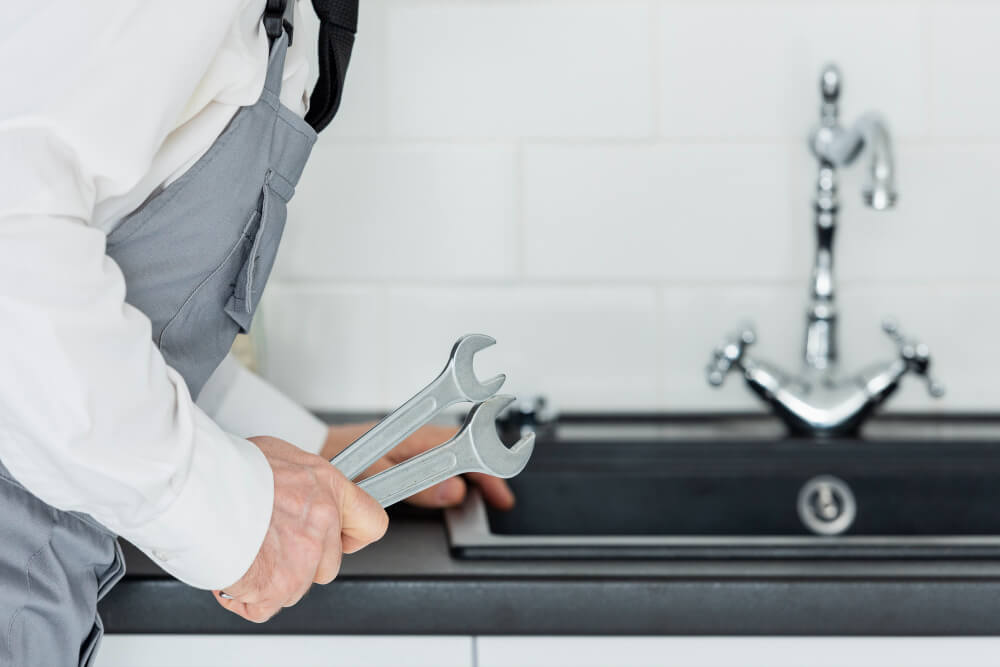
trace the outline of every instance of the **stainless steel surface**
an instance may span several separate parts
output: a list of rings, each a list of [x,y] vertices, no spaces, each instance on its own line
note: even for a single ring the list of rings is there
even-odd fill
[[[739,368],[748,387],[762,398],[793,431],[824,434],[853,432],[898,388],[901,378],[909,372],[926,378],[931,396],[942,396],[943,386],[929,378],[930,353],[925,343],[902,337],[894,324],[884,328],[897,345],[898,356],[845,377],[838,372],[838,315],[833,268],[833,244],[839,209],[836,169],[849,166],[865,154],[869,155],[868,178],[863,190],[863,201],[874,210],[885,210],[894,206],[897,197],[891,137],[884,117],[872,111],[863,115],[851,127],[842,126],[839,119],[839,99],[843,78],[837,67],[830,64],[820,74],[821,105],[819,125],[810,138],[810,147],[819,162],[814,211],[817,245],[813,267],[805,337],[803,367],[799,374],[789,374],[768,362],[747,357],[746,350],[757,338],[751,325],[744,325],[717,346],[707,370],[707,379],[714,387],[722,384],[728,372]]]
[[[448,362],[440,375],[426,387],[330,461],[349,479],[355,479],[375,462],[449,406],[461,402],[477,402],[485,400],[496,393],[505,381],[505,375],[498,375],[484,382],[479,381],[474,373],[473,358],[477,352],[495,344],[495,340],[489,336],[477,334],[462,336],[454,345]]]
[[[680,440],[694,441],[739,440],[746,442],[781,439],[788,431],[777,417],[761,413],[756,415],[705,415],[677,417],[660,415],[636,416],[618,420],[609,418],[601,422],[574,421],[572,416],[557,422],[551,432],[556,439],[582,442],[609,441],[627,442],[656,440],[667,443]],[[1000,420],[988,416],[964,417],[923,415],[889,414],[874,416],[862,424],[859,431],[859,438],[889,441],[935,441],[947,443],[975,440],[1000,440]]]
[[[386,507],[458,474],[476,472],[504,478],[514,477],[524,469],[533,451],[535,435],[529,432],[508,450],[496,432],[495,421],[501,411],[515,401],[515,397],[503,395],[490,398],[474,407],[461,431],[448,442],[361,482],[359,486]]]

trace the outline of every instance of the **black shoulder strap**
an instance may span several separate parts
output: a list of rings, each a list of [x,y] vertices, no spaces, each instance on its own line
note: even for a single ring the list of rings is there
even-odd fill
[[[320,21],[318,53],[319,57],[319,77],[310,99],[310,106],[305,119],[317,132],[322,131],[334,117],[339,107],[346,75],[357,28],[358,0],[312,0],[313,7]]]
[[[319,61],[319,77],[310,99],[310,105],[305,120],[318,132],[325,128],[334,117],[339,107],[346,74],[357,28],[358,0],[312,0],[313,7],[320,20],[318,53]],[[291,13],[294,3],[286,0],[267,0],[263,19],[266,32],[272,40],[279,38],[283,31],[287,33],[291,45],[292,35]]]

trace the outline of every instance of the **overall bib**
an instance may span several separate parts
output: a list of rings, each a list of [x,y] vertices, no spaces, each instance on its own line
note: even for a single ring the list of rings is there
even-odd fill
[[[286,207],[318,134],[311,125],[279,102],[285,55],[291,34],[290,15],[283,2],[270,1],[263,21],[271,40],[266,83],[256,104],[241,108],[208,151],[189,170],[122,220],[107,238],[107,254],[117,262],[126,278],[127,301],[151,318],[153,338],[167,362],[183,375],[194,398],[228,351],[236,334],[247,331],[272,267],[285,222]],[[0,466],[0,665],[56,667],[91,664],[104,629],[95,607],[124,573],[122,553],[115,536],[87,514],[59,511],[33,496]],[[334,28],[348,27],[321,64],[321,82],[326,81],[317,113],[324,115],[316,126],[321,128],[334,116],[339,96],[354,30],[349,20]],[[341,20],[349,2],[338,5]],[[330,83],[331,63],[338,81]],[[325,3],[313,0],[319,10]]]

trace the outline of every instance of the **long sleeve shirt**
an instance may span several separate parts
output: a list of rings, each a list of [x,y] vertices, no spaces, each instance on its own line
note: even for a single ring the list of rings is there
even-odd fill
[[[122,217],[184,172],[209,148],[241,105],[254,104],[263,88],[269,44],[260,22],[265,0],[91,0],[34,0],[5,7],[5,28],[0,37],[0,219],[0,460],[25,488],[56,508],[86,512],[142,549],[167,571],[197,588],[222,588],[238,580],[253,561],[270,521],[274,483],[265,457],[245,436],[268,434],[283,437],[318,452],[325,427],[229,358],[213,375],[196,405],[180,375],[166,364],[152,341],[149,318],[125,302],[126,286],[120,269],[105,253],[105,238]],[[295,40],[287,55],[281,101],[298,113],[305,113],[308,70],[304,40]]]

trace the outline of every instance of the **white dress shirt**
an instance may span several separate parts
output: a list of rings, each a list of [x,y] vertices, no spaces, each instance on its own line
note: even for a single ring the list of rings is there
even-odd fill
[[[0,460],[27,489],[56,508],[86,512],[145,551],[166,570],[195,587],[222,588],[238,580],[253,561],[270,521],[274,484],[265,457],[245,437],[265,434],[283,437],[308,450],[319,451],[326,426],[229,358],[209,380],[196,406],[179,374],[167,365],[152,342],[149,318],[124,302],[126,284],[118,267],[105,253],[105,237],[122,217],[187,170],[213,143],[240,106],[256,102],[265,78],[268,44],[260,22],[265,0],[36,0],[6,5],[0,43],[0,308]],[[281,101],[302,115],[305,111],[310,47],[297,38],[287,54]],[[296,23],[316,18],[296,8]]]

